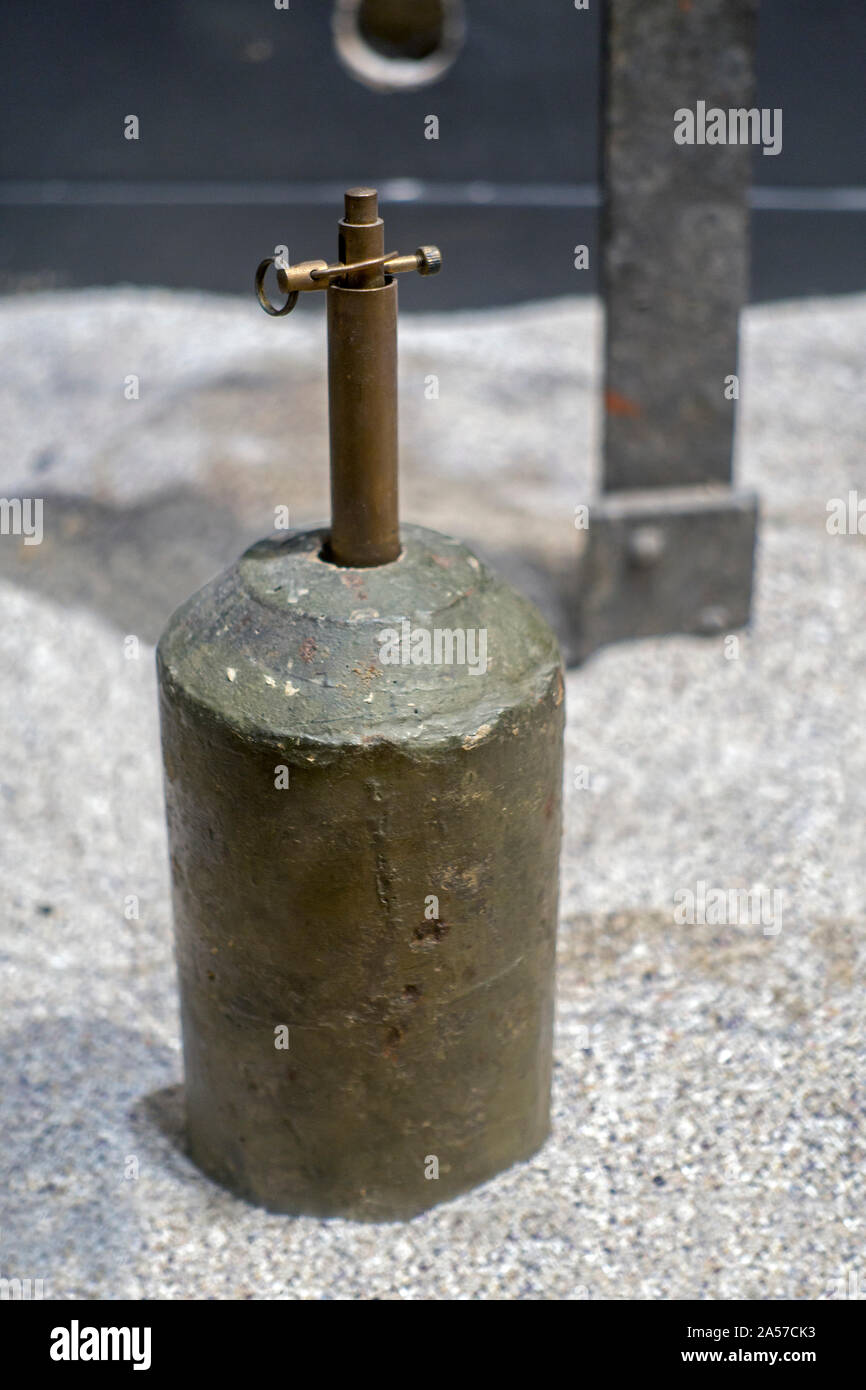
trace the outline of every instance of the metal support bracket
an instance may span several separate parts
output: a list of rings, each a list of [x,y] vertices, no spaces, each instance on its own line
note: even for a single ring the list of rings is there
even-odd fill
[[[579,604],[573,656],[580,662],[601,645],[624,639],[680,632],[714,636],[741,627],[749,621],[758,512],[757,495],[719,487],[624,491],[605,496],[591,507],[588,528],[578,567]]]
[[[606,317],[604,442],[601,497],[591,508],[586,544],[580,558],[573,647],[584,657],[602,643],[654,634],[719,632],[744,625],[749,619],[758,499],[731,487],[739,315],[748,293],[748,192],[752,151],[748,143],[681,143],[673,137],[677,111],[715,107],[747,116],[755,100],[756,0],[708,0],[700,5],[669,0],[606,0],[604,36],[602,272]]]

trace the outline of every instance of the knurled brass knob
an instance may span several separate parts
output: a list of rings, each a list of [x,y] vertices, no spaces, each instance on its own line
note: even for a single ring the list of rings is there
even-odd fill
[[[432,245],[419,247],[416,253],[418,260],[418,273],[422,275],[432,275],[438,273],[442,266],[442,256],[438,247]]]

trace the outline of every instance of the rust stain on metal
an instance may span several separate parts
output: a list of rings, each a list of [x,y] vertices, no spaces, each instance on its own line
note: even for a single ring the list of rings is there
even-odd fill
[[[371,662],[365,666],[356,665],[352,669],[353,673],[368,685],[373,679],[382,675],[382,669],[377,666],[375,662]]]
[[[609,414],[625,418],[639,418],[643,412],[642,406],[633,400],[611,388],[607,388],[604,393],[605,407]]]

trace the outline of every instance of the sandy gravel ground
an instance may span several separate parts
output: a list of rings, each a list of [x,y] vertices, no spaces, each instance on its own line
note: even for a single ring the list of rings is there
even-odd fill
[[[761,492],[764,506],[753,626],[738,639],[661,638],[606,649],[569,675],[565,833],[553,1139],[533,1161],[403,1227],[268,1217],[204,1180],[182,1152],[182,1083],[151,647],[170,608],[273,523],[273,507],[287,503],[297,525],[323,518],[327,495],[321,313],[271,323],[249,302],[128,289],[0,301],[0,493],[45,498],[43,544],[0,536],[3,1134],[0,1152],[0,1275],[44,1280],[46,1298],[827,1298],[853,1274],[866,1290],[864,1190],[864,884],[866,880],[866,538],[827,533],[827,500],[865,489],[863,381],[866,298],[751,308],[744,323],[739,481]],[[574,557],[573,507],[591,496],[595,466],[598,308],[590,302],[565,301],[492,312],[409,319],[401,326],[405,517],[467,536],[540,597],[560,626],[568,617],[545,575],[566,572]],[[770,932],[758,925],[678,925],[674,896],[698,886],[779,894]],[[123,916],[130,895],[139,899],[139,920]],[[123,396],[129,377],[138,377],[139,400]]]

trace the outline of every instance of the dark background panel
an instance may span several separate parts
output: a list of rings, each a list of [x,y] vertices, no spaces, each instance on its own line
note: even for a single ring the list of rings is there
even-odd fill
[[[864,135],[864,66],[866,62],[866,3],[862,0],[759,0],[757,68],[758,106],[783,109],[783,150],[775,157],[756,153],[753,172],[756,185],[828,186],[866,186],[866,141]]]
[[[337,257],[337,195],[329,206],[179,207],[22,207],[6,218],[0,242],[0,286],[15,292],[96,284],[157,284],[179,289],[202,288],[247,295],[253,307],[253,277],[258,262],[279,244],[288,244],[292,258]],[[597,215],[593,209],[548,209],[454,208],[436,204],[385,204],[389,246],[410,250],[423,243],[441,243],[447,260],[431,296],[430,282],[412,274],[399,277],[400,309],[425,311],[509,303],[595,289],[596,257],[587,271],[573,269],[573,245],[594,245]],[[322,311],[315,295],[302,296],[295,312]],[[269,282],[269,293],[280,303],[276,287]]]
[[[332,0],[293,0],[290,11],[277,11],[268,0],[79,0],[52,0],[34,5],[12,0],[3,12],[3,103],[15,117],[16,139],[8,143],[0,163],[0,178],[351,180],[409,175],[416,178],[561,181],[595,177],[599,10],[579,14],[567,0],[468,0],[465,45],[444,79],[419,91],[380,93],[365,87],[347,72],[336,56],[331,31]],[[138,114],[142,133],[137,143],[122,139],[123,116]],[[440,118],[440,141],[424,139],[424,118],[431,111]]]
[[[6,134],[0,157],[0,291],[130,282],[248,293],[255,261],[280,240],[299,258],[333,254],[333,226],[342,185],[362,181],[412,180],[385,197],[390,241],[404,249],[434,239],[445,249],[447,272],[437,286],[437,307],[484,305],[595,289],[601,0],[584,13],[565,0],[465,0],[466,44],[443,80],[417,91],[375,92],[347,72],[335,54],[331,30],[332,0],[291,0],[291,10],[278,12],[268,0],[85,0],[7,1],[0,13],[0,121]],[[783,108],[784,150],[776,157],[754,155],[752,294],[756,299],[863,289],[866,150],[862,136],[866,4],[858,0],[761,0],[758,55],[759,105]],[[423,288],[407,277],[400,294],[405,308],[430,306]],[[590,271],[575,272],[571,249],[581,241],[591,246]],[[132,112],[142,121],[139,141],[123,139],[123,117]],[[440,140],[424,139],[424,119],[431,112],[440,118]],[[783,208],[767,204],[772,193],[783,195]]]

